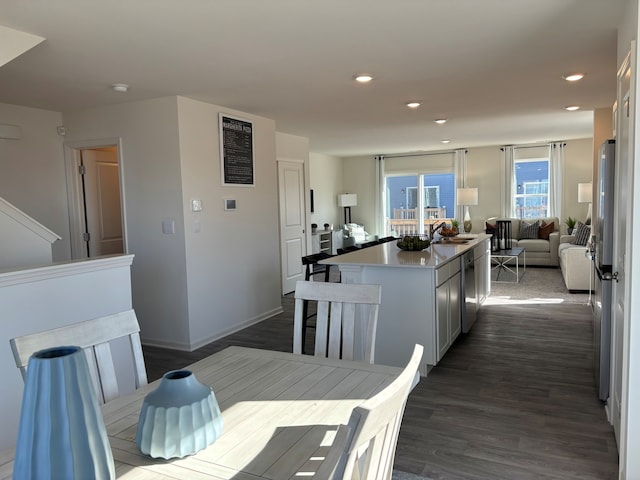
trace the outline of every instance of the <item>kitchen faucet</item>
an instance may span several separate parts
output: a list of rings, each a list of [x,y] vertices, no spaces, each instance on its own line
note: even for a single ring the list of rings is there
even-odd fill
[[[438,224],[429,224],[429,236],[430,240],[433,240],[434,235],[437,231],[443,227],[447,226],[447,222],[443,221]]]

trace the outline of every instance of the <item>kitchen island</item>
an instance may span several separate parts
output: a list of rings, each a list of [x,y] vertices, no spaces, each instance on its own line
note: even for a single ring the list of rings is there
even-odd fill
[[[396,366],[406,365],[415,344],[421,343],[425,348],[420,370],[421,375],[426,376],[431,368],[437,364],[461,332],[464,297],[477,311],[490,292],[490,235],[479,234],[466,237],[467,243],[442,242],[433,244],[425,250],[417,252],[403,251],[397,247],[396,242],[388,242],[326,259],[319,263],[338,265],[341,275],[341,282],[346,283],[377,284],[382,285],[382,301],[380,306],[375,347],[375,363]],[[464,271],[463,260],[470,251],[475,259],[473,270]],[[473,291],[464,292],[464,274],[474,276]]]

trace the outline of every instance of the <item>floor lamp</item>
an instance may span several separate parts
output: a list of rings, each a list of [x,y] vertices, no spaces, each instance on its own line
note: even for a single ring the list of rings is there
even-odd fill
[[[578,203],[589,203],[588,211],[585,223],[587,225],[591,225],[592,205],[592,183],[578,183]]]
[[[465,206],[465,211],[463,224],[465,233],[471,232],[472,226],[471,220],[468,207],[472,204],[474,206],[478,204],[478,188],[458,188],[456,193],[457,201],[457,206]]]
[[[357,205],[357,194],[339,194],[338,197],[338,206],[343,207],[344,209],[345,224],[351,223],[351,207]]]

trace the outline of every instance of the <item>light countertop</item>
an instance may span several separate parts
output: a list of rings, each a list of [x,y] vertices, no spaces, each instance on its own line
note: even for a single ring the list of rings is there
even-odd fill
[[[397,247],[396,241],[389,242],[365,248],[326,259],[318,263],[342,266],[350,265],[355,266],[405,267],[422,268],[438,268],[463,254],[491,236],[486,234],[477,234],[469,238],[469,242],[464,244],[444,243],[433,244],[423,251],[404,251]]]

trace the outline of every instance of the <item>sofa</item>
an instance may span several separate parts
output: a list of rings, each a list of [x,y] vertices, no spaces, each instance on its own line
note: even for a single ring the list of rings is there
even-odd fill
[[[366,232],[363,225],[361,225],[354,223],[348,223],[343,226],[343,232],[344,236],[343,241],[343,246],[348,247],[361,244],[372,241],[378,240],[378,235],[371,235]]]
[[[558,267],[559,263],[558,254],[558,249],[560,242],[560,223],[557,217],[532,218],[528,219],[511,218],[491,217],[486,220],[485,227],[488,229],[495,225],[496,220],[511,220],[511,225],[512,247],[520,246],[525,248],[526,262],[526,266],[549,266]],[[538,229],[539,234],[537,238],[521,238],[521,230],[522,222],[526,222],[530,224],[538,221],[543,222],[548,226],[553,223],[552,232],[547,229],[544,233]],[[548,238],[539,238],[546,236],[548,232]]]
[[[592,280],[593,270],[592,261],[589,255],[588,247],[581,245],[575,245],[576,236],[572,235],[561,235],[560,242],[558,251],[559,263],[564,281],[567,288],[570,292],[588,291],[594,287],[591,284]]]

